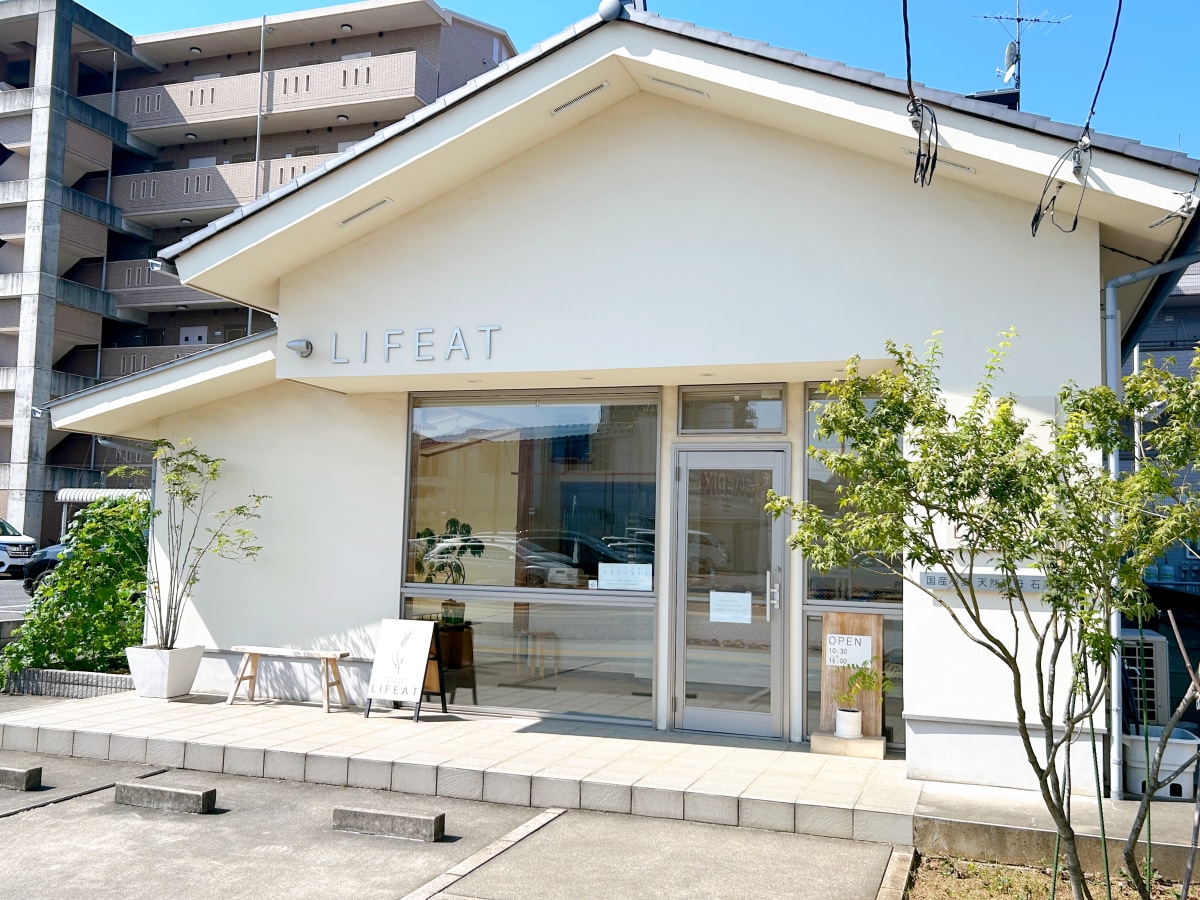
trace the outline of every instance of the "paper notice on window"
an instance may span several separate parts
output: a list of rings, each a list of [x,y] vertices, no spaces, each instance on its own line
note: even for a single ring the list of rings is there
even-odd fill
[[[653,591],[653,564],[622,564],[600,563],[598,575],[599,590]]]
[[[709,621],[716,623],[751,624],[752,620],[752,594],[748,592],[732,592],[710,591]]]
[[[834,667],[849,666],[860,666],[869,662],[873,658],[872,645],[872,637],[861,635],[827,634],[826,638],[825,657],[825,665]]]

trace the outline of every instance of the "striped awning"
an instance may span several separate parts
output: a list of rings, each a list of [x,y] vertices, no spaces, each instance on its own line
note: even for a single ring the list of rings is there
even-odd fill
[[[67,504],[86,505],[102,499],[127,497],[134,497],[145,500],[149,500],[149,491],[140,489],[75,488],[66,488],[58,490],[55,498],[57,502]]]

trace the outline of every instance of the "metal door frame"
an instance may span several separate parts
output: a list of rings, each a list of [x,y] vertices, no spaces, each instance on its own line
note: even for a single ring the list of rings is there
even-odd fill
[[[671,580],[671,707],[670,728],[683,731],[686,700],[686,657],[687,529],[686,485],[683,476],[692,464],[692,457],[730,457],[727,461],[709,462],[715,468],[773,469],[777,483],[773,489],[780,494],[789,493],[791,444],[756,442],[752,443],[686,444],[673,446],[672,543],[670,554],[673,570]],[[787,647],[790,598],[790,562],[786,547],[787,521],[780,519],[772,524],[772,544],[780,606],[773,616],[771,672],[771,730],[767,737],[786,738],[789,726],[788,704]],[[750,716],[759,723],[764,714],[727,710],[713,715],[731,719]],[[755,735],[758,730],[724,730],[713,727],[712,732]]]

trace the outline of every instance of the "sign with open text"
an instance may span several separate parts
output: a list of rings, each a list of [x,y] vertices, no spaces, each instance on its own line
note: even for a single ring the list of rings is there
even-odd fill
[[[835,634],[831,633],[825,636],[825,665],[834,667],[849,666],[861,666],[870,662],[873,657],[872,647],[873,641],[871,636],[861,635]]]

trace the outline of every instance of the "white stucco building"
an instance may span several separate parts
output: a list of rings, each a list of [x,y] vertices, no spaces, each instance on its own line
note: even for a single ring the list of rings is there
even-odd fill
[[[614,22],[593,16],[164,252],[187,284],[275,315],[278,328],[55,402],[53,427],[143,439],[187,439],[227,461],[220,489],[230,502],[251,490],[272,496],[257,529],[264,549],[256,564],[208,562],[182,640],[209,648],[196,688],[228,690],[235,644],[348,647],[360,663],[350,688],[360,690],[381,618],[438,614],[447,599],[466,604],[474,657],[453,701],[470,706],[805,740],[820,727],[821,615],[835,611],[882,615],[882,661],[899,685],[884,707],[883,734],[906,753],[913,776],[998,784],[1026,783],[1004,671],[965,640],[929,598],[869,569],[815,576],[785,545],[786,527],[761,512],[766,489],[830,500],[831,480],[807,459],[810,393],[855,354],[878,359],[886,339],[921,345],[935,329],[945,332],[944,384],[956,395],[971,392],[998,332],[1014,324],[1022,334],[1003,382],[1033,419],[1050,418],[1061,383],[1098,384],[1104,374],[1103,285],[1112,277],[1191,248],[1194,227],[1149,229],[1191,190],[1198,163],[1181,155],[1095,135],[1078,228],[1069,235],[1047,224],[1031,239],[1029,221],[1049,171],[1080,130],[943,92],[921,91],[941,125],[940,162],[931,187],[912,184],[914,139],[903,82],[626,9]],[[1171,290],[1165,278],[1124,289],[1119,314],[1128,329]],[[277,678],[276,693],[316,694],[300,667]],[[1067,166],[1057,208],[1074,211],[1082,187]],[[447,522],[469,523],[475,543],[464,544]]]

